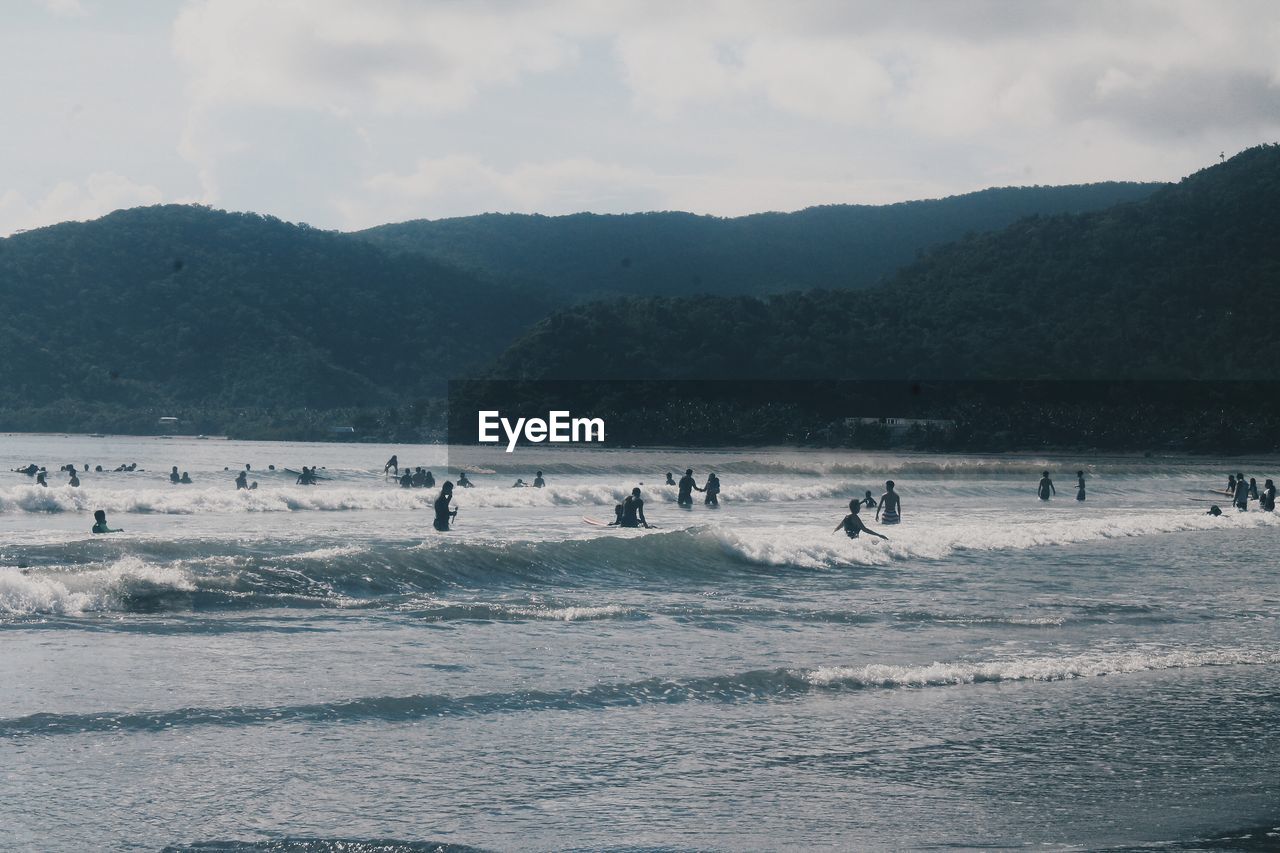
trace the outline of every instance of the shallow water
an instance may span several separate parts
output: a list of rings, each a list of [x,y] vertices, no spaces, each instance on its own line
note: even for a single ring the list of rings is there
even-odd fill
[[[231,442],[187,439],[0,436],[0,466],[138,463],[146,472],[85,474],[75,490],[54,470],[48,490],[15,473],[0,477],[0,735],[7,755],[0,781],[0,842],[7,849],[224,849],[230,842],[293,850],[279,839],[311,839],[306,849],[339,849],[336,839],[362,840],[369,849],[419,849],[426,842],[504,849],[1045,846],[1266,849],[1280,820],[1280,590],[1274,553],[1279,520],[1261,512],[1203,515],[1229,470],[1277,477],[1280,460],[967,457],[796,451],[521,450],[509,455],[426,447]],[[432,491],[399,489],[380,474],[390,453],[442,476],[466,465],[478,487],[457,492],[458,526],[446,535],[430,530]],[[904,520],[884,542],[832,534],[848,499],[889,479],[898,480]],[[679,510],[661,475],[689,466],[721,475],[723,507]],[[651,532],[592,528],[636,482],[644,482]],[[323,484],[304,488],[268,466],[323,465]],[[1061,494],[1046,504],[1034,498],[1040,470],[1051,468]],[[90,537],[94,508],[126,533]],[[231,479],[248,462],[259,489],[236,493]],[[509,489],[541,467],[548,489]],[[1073,500],[1076,468],[1087,469],[1088,501]],[[169,486],[169,466],[191,472],[194,486]]]

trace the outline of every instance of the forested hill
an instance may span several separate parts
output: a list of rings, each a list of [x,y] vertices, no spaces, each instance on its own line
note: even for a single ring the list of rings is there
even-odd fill
[[[1274,334],[1280,320],[1280,146],[1257,147],[1158,191],[1147,200],[1087,214],[1032,217],[995,233],[972,236],[933,251],[879,287],[861,292],[811,291],[758,299],[705,297],[601,302],[561,311],[540,324],[500,359],[497,374],[530,378],[688,377],[761,378],[834,377],[859,378],[1280,378]]]
[[[66,223],[0,239],[0,408],[23,409],[61,405],[71,410],[91,402],[134,408],[185,402],[227,406],[326,407],[374,404],[412,394],[439,393],[442,381],[489,361],[549,308],[534,293],[515,294],[438,263],[393,255],[365,242],[257,215],[225,213],[202,207],[170,205],[120,211],[89,223]]]
[[[494,214],[433,221],[421,220],[385,225],[355,234],[378,245],[423,254],[495,278],[533,283],[564,303],[618,295],[756,295],[816,287],[857,289],[871,286],[912,261],[922,250],[976,232],[998,230],[1025,216],[1090,211],[1145,198],[1163,184],[1103,183],[1093,185],[994,189],[942,199],[877,206],[836,205],[811,208],[795,213],[766,213],[730,219],[671,212],[618,215],[579,214],[559,217]]]

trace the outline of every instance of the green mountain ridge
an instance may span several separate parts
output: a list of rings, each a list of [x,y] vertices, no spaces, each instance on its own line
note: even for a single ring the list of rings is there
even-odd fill
[[[761,213],[731,219],[674,212],[603,215],[584,213],[562,216],[495,214],[439,220],[418,220],[375,227],[354,234],[385,248],[435,257],[484,277],[524,281],[568,303],[621,295],[666,296],[698,294],[758,295],[819,287],[857,289],[872,286],[933,246],[963,237],[966,233],[997,230],[1027,216],[1096,210],[1147,197],[1163,184],[1101,183],[1077,186],[996,188],[942,199],[883,205],[829,205],[788,213]]]
[[[544,320],[500,358],[492,375],[515,378],[666,378],[785,379],[789,378],[1142,379],[1277,379],[1271,329],[1280,316],[1280,146],[1255,147],[1138,201],[1094,212],[1023,218],[1002,231],[969,236],[931,251],[878,287],[860,291],[809,290],[759,298],[706,296],[617,300],[570,307]]]

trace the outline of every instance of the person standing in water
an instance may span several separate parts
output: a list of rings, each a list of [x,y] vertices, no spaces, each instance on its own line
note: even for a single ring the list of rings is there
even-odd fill
[[[1049,476],[1049,471],[1042,471],[1042,478],[1039,483],[1038,490],[1038,496],[1041,501],[1046,501],[1050,500],[1051,496],[1056,496],[1056,490],[1052,481]]]
[[[874,498],[870,490],[866,490],[864,498],[860,502],[861,505],[873,509],[878,506],[877,502]]]
[[[384,476],[390,472],[398,477],[399,473],[398,459],[397,455],[393,454],[384,466]]]
[[[1266,479],[1263,490],[1260,495],[1260,510],[1270,512],[1275,510],[1276,487],[1271,479]]]
[[[242,489],[246,490],[249,488],[247,478],[247,472],[242,470],[238,474],[235,480],[235,484],[237,491]]]
[[[46,472],[45,469],[41,469],[36,475],[36,485],[47,488]]]
[[[455,485],[450,481],[445,481],[437,498],[434,503],[435,517],[433,525],[437,531],[445,532],[449,530],[452,520],[456,518],[457,509],[450,510],[450,503]]]
[[[896,493],[894,481],[890,480],[885,482],[886,491],[882,496],[876,511],[875,519],[885,524],[896,524],[901,521],[900,510],[900,496]]]
[[[94,534],[103,534],[119,532],[124,532],[123,529],[113,529],[108,526],[105,511],[100,509],[94,512],[95,523],[90,531]]]
[[[81,483],[77,475],[76,471],[73,469],[71,469],[68,485],[73,488],[78,487],[82,484]]]
[[[862,520],[859,513],[863,502],[855,498],[850,501],[849,506],[850,511],[832,532],[843,530],[850,539],[856,539],[862,531],[887,541],[887,537],[868,528]]]
[[[173,466],[170,473],[169,478],[171,484],[177,484],[181,481],[181,476],[178,471],[177,466]]]
[[[664,485],[672,486],[676,486],[677,484],[673,477],[672,472],[666,472],[666,479]]]
[[[622,506],[623,510],[620,522],[621,527],[635,528],[640,527],[649,527],[644,514],[644,501],[641,496],[641,491],[639,487],[634,487],[631,493],[624,501]]]
[[[1086,489],[1084,475],[1084,471],[1080,470],[1077,473],[1077,491],[1076,500],[1082,502],[1086,500]]]
[[[1234,497],[1233,502],[1238,511],[1245,512],[1248,508],[1248,485],[1242,473],[1237,475]]]
[[[706,483],[703,489],[706,496],[704,500],[705,505],[718,507],[718,495],[720,491],[720,484],[717,476],[713,472],[708,475]]]
[[[1234,474],[1229,474],[1226,488],[1223,493],[1228,496],[1234,498],[1236,487],[1236,478]]]
[[[458,482],[458,486],[464,488],[471,488],[474,484],[468,479],[465,471],[461,471]]]
[[[533,487],[538,488],[544,488],[546,484],[543,476],[543,472],[540,470],[536,472],[533,482]]]
[[[1251,500],[1259,500],[1259,493],[1256,478],[1250,476],[1249,480],[1248,491],[1248,498]]]
[[[692,490],[705,491],[701,488],[696,486],[696,483],[693,477],[693,469],[686,469],[685,475],[679,480],[678,489],[679,489],[677,502],[679,506],[686,507],[692,507],[692,498],[691,494]]]

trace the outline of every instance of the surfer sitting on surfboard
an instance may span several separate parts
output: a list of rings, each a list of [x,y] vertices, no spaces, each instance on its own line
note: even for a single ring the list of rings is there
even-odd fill
[[[855,498],[849,502],[850,513],[835,527],[833,533],[843,529],[847,536],[852,539],[857,538],[862,531],[872,535],[887,541],[887,537],[874,531],[867,527],[860,517],[859,512],[862,504],[861,500]]]
[[[643,508],[644,504],[639,487],[635,487],[630,495],[624,500],[622,516],[618,525],[629,528],[644,527],[648,529],[649,525],[645,517]]]
[[[886,524],[896,524],[900,522],[900,498],[894,489],[895,485],[894,481],[889,480],[885,482],[886,491],[881,497],[879,506],[876,511],[876,520]]]

